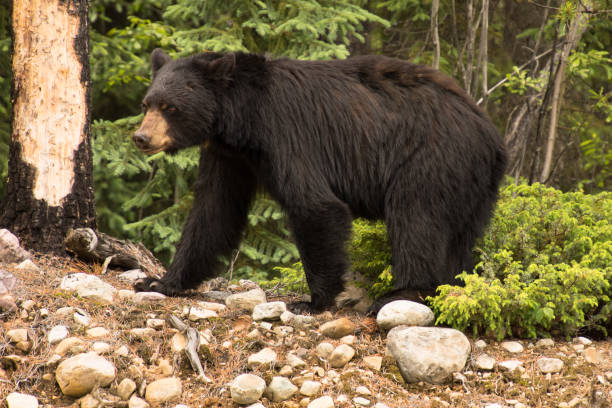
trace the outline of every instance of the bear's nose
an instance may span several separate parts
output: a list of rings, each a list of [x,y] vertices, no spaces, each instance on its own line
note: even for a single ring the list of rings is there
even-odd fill
[[[138,132],[134,134],[132,138],[137,147],[141,149],[146,148],[149,144],[149,140],[147,136],[143,133]]]

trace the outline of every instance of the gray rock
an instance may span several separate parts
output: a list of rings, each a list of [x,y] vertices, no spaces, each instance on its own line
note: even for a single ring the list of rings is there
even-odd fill
[[[104,387],[110,384],[114,380],[116,372],[114,365],[104,358],[92,352],[77,355],[63,361],[56,369],[56,379],[63,393],[68,396],[79,397],[88,393],[96,386]]]
[[[216,301],[225,302],[226,300],[231,294],[230,292],[224,291],[212,290],[214,291],[210,291],[204,292],[202,293],[202,297],[208,300],[212,301]]]
[[[36,397],[32,395],[14,392],[11,392],[6,398],[6,402],[9,408],[37,408],[39,405],[38,401]]]
[[[254,321],[263,320],[279,320],[282,313],[287,311],[285,302],[279,301],[274,302],[269,302],[257,304],[253,309],[252,317]]]
[[[145,398],[146,401],[151,404],[160,404],[173,401],[179,399],[182,393],[182,385],[180,379],[173,377],[169,377],[158,380],[151,383],[146,387]]]
[[[355,351],[350,345],[342,344],[336,347],[329,357],[329,362],[332,368],[337,368],[344,367],[353,357],[355,355]]]
[[[280,319],[283,324],[291,326],[297,328],[307,328],[312,326],[315,320],[313,316],[303,315],[296,315],[289,311],[285,311],[280,315]]]
[[[475,367],[479,370],[481,370],[490,371],[494,369],[496,361],[494,358],[486,354],[480,354],[476,359],[474,363]]]
[[[559,359],[555,358],[551,358],[541,357],[536,361],[536,365],[541,372],[545,374],[550,373],[557,373],[561,371],[564,365],[563,361]]]
[[[394,327],[402,325],[413,326],[430,326],[433,322],[435,317],[430,308],[422,304],[406,300],[397,300],[386,304],[378,312],[376,320],[379,327],[385,330],[389,330]]]
[[[475,342],[474,345],[476,349],[481,350],[485,349],[487,347],[487,343],[484,340],[480,339]]]
[[[294,369],[301,369],[306,367],[306,362],[298,357],[292,353],[288,353],[286,356],[286,360],[289,365]]]
[[[444,328],[408,327],[395,327],[389,332],[387,338],[387,346],[390,352],[397,362],[403,378],[408,382],[414,382],[423,381],[435,384],[441,384],[452,378],[452,374],[463,369],[471,350],[470,342],[465,335],[457,330]]]
[[[254,403],[261,398],[266,387],[265,381],[261,378],[252,374],[241,374],[231,383],[230,388],[231,397],[234,402],[245,405]]]
[[[132,297],[132,301],[137,304],[147,303],[151,303],[160,302],[166,299],[167,297],[166,295],[156,292],[136,292]]]
[[[245,309],[252,312],[255,306],[259,304],[267,302],[266,296],[264,291],[260,288],[256,288],[247,291],[234,294],[228,296],[225,300],[226,306],[231,309]]]
[[[85,352],[87,349],[87,343],[79,338],[75,337],[69,337],[59,342],[59,343],[55,348],[54,352],[61,356],[77,354]]]
[[[302,383],[302,384],[300,388],[300,394],[310,397],[316,396],[320,392],[322,385],[321,383],[317,381],[307,380]]]
[[[334,408],[334,402],[331,396],[324,396],[311,401],[307,406],[307,408]]]
[[[519,342],[513,341],[506,341],[501,343],[501,347],[505,350],[511,353],[519,353],[523,352],[524,348],[523,347]]]
[[[280,376],[276,376],[272,378],[270,383],[265,390],[265,396],[274,402],[279,402],[284,401],[292,397],[296,393],[298,389],[290,380],[285,377]]]
[[[8,263],[17,263],[27,259],[31,259],[31,254],[27,251],[20,247],[19,240],[16,236],[6,229],[0,229],[0,261]]]
[[[264,348],[258,352],[248,357],[247,363],[248,367],[252,369],[264,365],[275,365],[277,357],[277,353],[273,349],[269,348]]]
[[[537,347],[546,348],[553,347],[555,343],[553,339],[547,338],[542,338],[537,341],[535,345]]]

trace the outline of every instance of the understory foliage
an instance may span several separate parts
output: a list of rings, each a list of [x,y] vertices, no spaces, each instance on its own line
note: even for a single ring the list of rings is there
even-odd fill
[[[612,296],[612,194],[606,192],[588,196],[580,192],[566,193],[538,184],[531,185],[520,184],[507,186],[503,191],[490,227],[477,249],[478,262],[473,272],[463,272],[459,277],[466,286],[444,285],[438,288],[438,295],[430,300],[438,318],[436,323],[499,338],[514,336],[533,338],[544,335],[572,335],[582,329],[609,329],[611,324]]]

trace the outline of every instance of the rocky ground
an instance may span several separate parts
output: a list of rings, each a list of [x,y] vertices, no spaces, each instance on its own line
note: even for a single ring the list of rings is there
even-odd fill
[[[612,340],[592,341],[586,338],[497,342],[487,339],[471,339],[430,328],[407,328],[381,329],[395,326],[394,317],[377,321],[354,312],[325,313],[314,316],[298,316],[285,311],[285,304],[296,299],[265,293],[250,281],[228,286],[222,279],[206,285],[189,297],[172,299],[132,293],[130,281],[134,274],[122,275],[122,271],[111,270],[100,276],[101,268],[70,259],[33,255],[31,259],[18,263],[0,263],[0,289],[4,310],[0,315],[0,407],[47,407],[144,407],[148,406],[229,407],[365,407],[608,407],[612,405]],[[194,332],[198,333],[196,352],[204,369],[202,375],[192,368],[184,347]],[[177,330],[168,321],[174,315],[196,331]],[[411,372],[412,368],[428,365],[430,372]],[[418,308],[414,314],[428,320],[427,312]],[[404,377],[417,382],[406,383]],[[9,310],[13,300],[15,309]]]

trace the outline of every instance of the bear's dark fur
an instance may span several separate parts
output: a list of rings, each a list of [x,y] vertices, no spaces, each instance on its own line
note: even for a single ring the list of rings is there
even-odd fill
[[[142,103],[148,113],[133,139],[144,152],[171,151],[200,144],[201,156],[193,206],[188,218],[172,265],[160,280],[150,278],[136,285],[137,290],[152,290],[171,295],[196,286],[218,270],[218,255],[228,254],[238,246],[256,188],[262,188],[280,203],[287,215],[304,267],[312,298],[300,308],[318,310],[329,308],[344,287],[343,276],[349,267],[346,246],[353,217],[386,220],[391,248],[395,290],[374,305],[374,311],[390,299],[421,291],[431,293],[438,285],[453,282],[455,275],[472,267],[471,249],[488,222],[506,164],[505,148],[494,126],[463,90],[450,78],[431,68],[381,56],[366,56],[334,61],[271,60],[257,55],[238,53],[225,54],[207,53],[173,61],[159,49],[152,54],[153,82]]]

